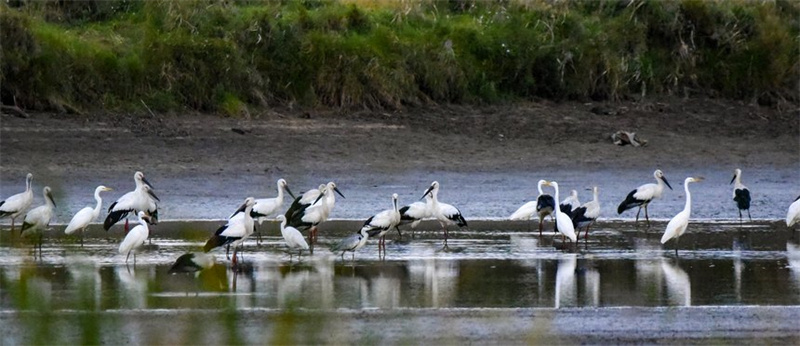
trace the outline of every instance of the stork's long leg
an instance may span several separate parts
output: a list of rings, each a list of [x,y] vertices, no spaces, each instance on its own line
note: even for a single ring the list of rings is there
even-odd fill
[[[637,212],[635,223],[638,224],[639,217],[642,209],[642,207],[640,206]]]
[[[648,227],[650,227],[650,224],[648,212],[647,205],[644,206],[645,212],[645,214],[647,222]]]

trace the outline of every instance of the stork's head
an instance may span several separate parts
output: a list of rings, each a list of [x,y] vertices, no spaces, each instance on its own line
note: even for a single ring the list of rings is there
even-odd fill
[[[664,182],[670,190],[674,190],[673,189],[666,178],[663,173],[660,169],[657,169],[654,173],[654,177]]]
[[[730,184],[733,184],[736,179],[741,175],[741,170],[738,168],[734,170],[734,174],[730,182]]]

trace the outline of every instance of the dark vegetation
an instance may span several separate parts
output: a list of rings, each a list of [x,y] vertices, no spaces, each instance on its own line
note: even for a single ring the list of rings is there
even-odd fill
[[[56,111],[141,110],[144,104],[153,111],[191,110],[239,115],[255,108],[292,105],[379,109],[438,103],[487,104],[520,100],[633,100],[659,95],[724,97],[769,105],[798,101],[800,66],[800,3],[789,1],[513,1],[339,1],[132,1],[124,0],[66,1],[10,1],[0,4],[2,59],[0,96],[4,105],[15,105],[25,109]]]

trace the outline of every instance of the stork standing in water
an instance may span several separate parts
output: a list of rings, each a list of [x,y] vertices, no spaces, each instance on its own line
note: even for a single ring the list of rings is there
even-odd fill
[[[654,199],[661,198],[664,188],[664,183],[671,190],[673,189],[665,177],[662,171],[658,169],[654,171],[653,175],[657,182],[657,184],[645,184],[640,186],[629,193],[624,201],[620,203],[617,210],[619,215],[626,210],[636,207],[639,207],[636,218],[636,223],[638,223],[639,216],[642,208],[644,208],[648,227],[650,226],[649,217],[647,208],[650,202]]]
[[[444,235],[444,249],[448,249],[447,238],[448,240],[448,233],[447,226],[454,224],[458,225],[460,227],[467,227],[467,223],[459,210],[455,207],[449,204],[438,201],[438,193],[440,185],[439,185],[438,181],[434,181],[422,197],[424,197],[430,194],[431,198],[429,201],[428,209],[430,213],[430,216],[438,220],[443,229]]]
[[[686,196],[685,208],[669,221],[664,234],[661,239],[661,243],[664,244],[669,240],[673,238],[675,239],[675,255],[678,256],[678,243],[679,237],[683,235],[687,229],[691,211],[691,194],[689,190],[689,183],[698,182],[702,181],[704,177],[687,177],[685,180],[684,185]]]
[[[800,222],[800,196],[798,196],[790,206],[787,213],[786,221],[787,227],[791,227],[795,224]]]
[[[572,218],[574,211],[582,204],[578,198],[578,194],[577,190],[571,190],[570,195],[565,198],[560,204],[559,206],[562,212],[563,212]]]
[[[23,237],[34,236],[38,236],[37,240],[40,259],[42,255],[42,243],[43,231],[48,228],[53,216],[54,210],[56,206],[52,196],[51,190],[49,186],[45,186],[43,189],[43,193],[45,204],[35,208],[28,212],[25,216],[21,230],[21,234]],[[34,248],[34,258],[35,256],[37,246],[35,243]]]
[[[291,251],[296,250],[298,251],[298,256],[301,256],[303,250],[309,250],[309,246],[300,232],[300,231],[293,227],[286,225],[287,221],[284,215],[280,215],[276,218],[280,223],[280,230],[285,242],[289,249],[290,257],[291,262]]]
[[[398,202],[398,196],[396,193],[392,195],[392,202],[394,208],[382,211],[366,220],[361,229],[366,229],[370,238],[379,238],[378,247],[379,248],[379,258],[382,250],[385,255],[385,234],[393,228],[400,232],[397,228],[401,221],[401,217],[397,202]]]
[[[136,186],[134,190],[127,193],[111,204],[108,210],[108,214],[104,222],[104,229],[107,231],[117,222],[128,215],[128,213],[142,211],[146,212],[148,216],[147,221],[154,225],[158,220],[158,206],[159,198],[155,195],[152,185],[145,178],[142,172],[137,171],[134,176]],[[128,221],[126,218],[125,230],[126,234],[128,230]]]
[[[572,242],[576,242],[577,238],[572,221],[568,215],[562,212],[561,212],[560,208],[556,208],[554,211],[555,216],[556,230],[560,232],[564,236],[568,237]],[[555,200],[558,200],[559,196],[559,187],[557,182],[553,181],[545,181],[544,185],[551,186],[555,189]]]
[[[323,192],[327,184],[320,184],[318,188],[309,190],[304,193],[300,196],[294,198],[293,202],[287,210],[285,216],[287,220],[291,220],[291,217],[295,214],[310,206],[317,201],[319,197]]]
[[[400,225],[410,224],[412,232],[412,239],[414,236],[414,230],[423,219],[430,217],[430,212],[427,207],[430,203],[431,195],[425,195],[426,202],[414,202],[399,209],[401,219],[400,221]],[[398,233],[400,233],[399,226],[398,227]],[[402,234],[400,234],[401,238]]]
[[[542,187],[546,181],[544,180],[538,180],[537,187],[539,194],[536,201],[531,201],[526,203],[515,211],[510,217],[511,220],[530,220],[535,212],[539,218],[539,235],[541,235],[543,228],[543,222],[545,217],[552,214],[556,204],[555,199],[550,195],[543,192]]]
[[[29,208],[33,201],[32,183],[33,175],[29,172],[26,177],[26,191],[13,195],[2,201],[0,201],[0,219],[10,216],[12,221],[11,231],[14,231],[15,223],[16,218],[24,214],[27,209]]]
[[[345,198],[334,182],[330,182],[323,187],[321,193],[311,204],[301,205],[297,208],[291,208],[286,212],[287,224],[300,230],[305,230],[310,229],[309,234],[309,245],[313,246],[317,237],[317,226],[321,223],[327,220],[335,204],[335,193],[339,194],[342,198]]]
[[[277,182],[277,196],[273,198],[256,199],[251,214],[254,219],[258,221],[259,226],[268,218],[279,214],[281,207],[282,209],[284,198],[284,191],[286,192],[294,199],[295,197],[289,188],[288,183],[283,179],[279,179]],[[256,231],[258,241],[260,244],[260,232]]]
[[[734,172],[734,175],[730,183],[733,184],[735,183],[733,193],[733,200],[736,202],[739,213],[740,223],[742,222],[742,210],[747,210],[748,218],[752,221],[749,210],[750,206],[751,198],[750,193],[748,188],[741,183],[741,171],[738,167]]]
[[[248,197],[229,220],[226,224],[219,228],[212,237],[208,240],[204,246],[204,252],[208,252],[217,247],[231,244],[234,248],[232,263],[233,267],[237,265],[237,255],[238,247],[254,232],[254,221],[251,215],[252,208],[255,202],[254,197]],[[225,255],[228,256],[227,250]]]
[[[147,222],[148,215],[143,211],[138,211],[138,221],[139,225],[136,226],[128,232],[123,240],[120,244],[119,249],[119,254],[126,254],[126,266],[132,252],[134,256],[134,267],[136,264],[136,253],[143,245],[149,236],[149,230]]]
[[[96,202],[96,205],[94,209],[88,206],[82,209],[75,214],[65,229],[65,234],[72,234],[80,229],[81,234],[80,235],[81,247],[83,247],[83,242],[84,234],[90,223],[95,220],[99,216],[102,206],[102,199],[99,193],[106,191],[112,191],[112,189],[101,185],[95,189],[94,197]]]
[[[599,190],[597,186],[593,186],[593,200],[586,203],[575,209],[572,214],[573,223],[578,231],[578,237],[580,233],[580,229],[585,227],[585,233],[584,238],[588,240],[588,232],[590,227],[596,220],[599,216],[601,209],[598,196],[599,196]]]

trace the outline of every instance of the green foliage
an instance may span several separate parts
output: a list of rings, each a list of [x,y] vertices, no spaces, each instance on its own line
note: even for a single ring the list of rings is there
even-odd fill
[[[157,111],[188,109],[240,116],[250,107],[267,107],[274,104],[295,103],[311,106],[390,108],[430,103],[485,103],[533,98],[614,100],[663,93],[684,95],[709,94],[748,100],[765,98],[798,101],[796,90],[800,76],[800,5],[794,2],[706,1],[600,1],[412,2],[234,2],[161,0],[157,1],[15,2],[0,4],[3,58],[0,73],[2,103],[35,109],[60,109],[64,105],[89,109],[138,108],[142,101]]]

